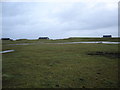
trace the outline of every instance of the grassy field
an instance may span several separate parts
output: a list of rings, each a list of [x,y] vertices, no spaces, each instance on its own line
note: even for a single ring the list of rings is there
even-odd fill
[[[6,44],[15,43],[20,43],[47,42],[54,42],[81,41],[85,41],[82,39],[83,40],[74,39],[76,40],[70,39],[66,40],[31,40],[9,41],[3,41],[3,50],[7,50],[12,49],[16,50],[14,52],[6,53],[2,54],[3,78],[3,88],[117,88],[118,86],[118,59],[120,58],[118,55],[120,54],[118,51],[118,45],[116,44],[112,45],[112,44],[64,44],[47,44],[25,45],[15,45],[17,46],[12,45],[8,45]],[[111,41],[116,41],[119,39],[115,39]],[[109,41],[111,40],[106,40]]]

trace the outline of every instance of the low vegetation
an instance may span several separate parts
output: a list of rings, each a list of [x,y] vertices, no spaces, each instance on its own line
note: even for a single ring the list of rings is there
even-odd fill
[[[100,44],[102,43],[96,44],[46,44],[24,45],[9,45],[7,44],[14,43],[28,43],[28,42],[32,43],[36,42],[40,42],[40,40],[32,40],[34,41],[27,40],[23,40],[21,41],[3,41],[3,50],[11,50],[11,49],[15,50],[14,52],[6,53],[2,54],[3,60],[2,58],[3,74],[3,88],[118,88],[118,61],[119,57],[118,56],[120,53],[118,50],[119,45],[117,44]],[[53,42],[55,41],[49,40],[41,40],[41,42]],[[59,40],[54,42],[64,41],[65,43],[65,40]],[[72,41],[72,39],[68,39],[70,40],[66,40],[67,41]],[[74,40],[77,41],[78,39]],[[81,41],[83,40],[78,40]]]
[[[11,41],[9,40],[4,40],[2,41],[4,45],[5,44],[9,44],[22,43],[36,43],[37,41],[37,43],[41,42],[54,43],[60,42],[58,43],[63,42],[75,42],[88,41],[109,41],[116,42],[120,42],[120,38],[78,38],[80,37],[76,38],[78,37],[74,38],[76,37],[70,37],[72,38],[60,39],[52,40],[54,39],[36,39],[32,40],[26,39],[19,39]]]

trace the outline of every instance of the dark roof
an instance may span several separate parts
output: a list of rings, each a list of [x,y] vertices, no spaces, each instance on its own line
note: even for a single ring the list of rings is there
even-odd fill
[[[13,39],[7,38],[1,38],[1,40],[11,40]]]
[[[39,37],[39,39],[50,39],[47,37]]]
[[[103,37],[112,37],[112,35],[103,35]]]

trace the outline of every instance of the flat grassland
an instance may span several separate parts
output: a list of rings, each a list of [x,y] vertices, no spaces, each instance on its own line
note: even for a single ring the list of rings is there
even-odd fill
[[[79,41],[96,41],[96,39],[92,40],[88,39],[80,39],[75,39],[54,40],[28,40],[8,41],[3,41],[3,51],[6,50],[10,50],[12,49],[16,51],[2,54],[2,62],[3,88],[117,88],[118,86],[118,64],[119,54],[120,54],[118,50],[119,45],[117,44],[100,44],[102,43],[94,44],[86,44],[88,43],[82,44],[45,44],[45,43],[30,45],[9,45],[7,44],[24,43],[45,42],[58,42]],[[118,39],[104,40],[99,39],[99,41],[118,41]]]

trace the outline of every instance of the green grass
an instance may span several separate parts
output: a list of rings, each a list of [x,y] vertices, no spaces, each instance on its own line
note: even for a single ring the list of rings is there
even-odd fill
[[[18,41],[8,41],[10,42],[5,41],[3,44],[3,50],[15,49],[14,50],[16,51],[9,53],[7,53],[3,54],[2,58],[3,58],[2,64],[3,68],[3,88],[85,88],[117,88],[118,86],[118,59],[120,58],[115,57],[111,57],[104,55],[88,55],[88,53],[95,52],[108,52],[118,53],[118,45],[104,44],[42,44],[30,45],[12,46],[8,46],[4,44],[14,43],[18,43]],[[34,42],[40,42],[38,41],[31,41],[31,43]],[[19,43],[23,43],[23,41],[19,41]]]

